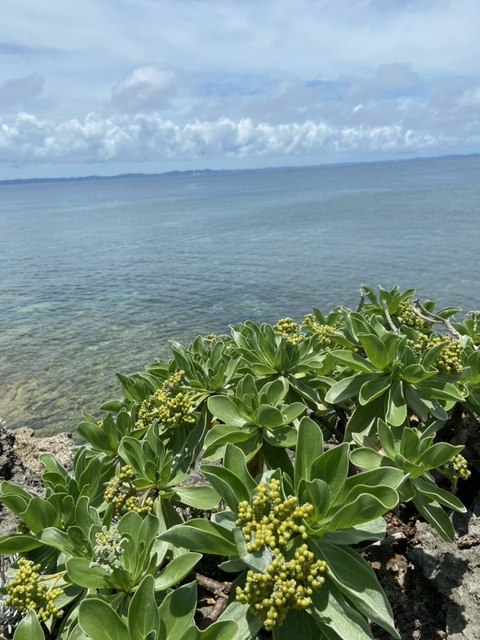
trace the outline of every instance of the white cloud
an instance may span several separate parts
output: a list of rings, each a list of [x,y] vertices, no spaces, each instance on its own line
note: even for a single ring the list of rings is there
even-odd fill
[[[97,162],[120,161],[149,162],[161,159],[212,159],[224,156],[242,159],[280,156],[316,155],[321,152],[355,152],[417,151],[456,142],[454,138],[419,130],[415,131],[397,126],[373,126],[339,127],[320,122],[289,123],[277,125],[256,123],[249,119],[236,122],[226,118],[213,122],[193,122],[180,126],[157,115],[105,118],[92,114],[83,122],[76,120],[58,122],[38,119],[31,115],[22,113],[10,124],[3,123],[0,128],[0,161],[5,163],[64,162]]]
[[[416,153],[426,149],[441,153],[451,148],[470,150],[480,125],[479,103],[480,1],[471,0],[297,0],[294,5],[289,0],[102,0],[86,0],[80,5],[58,0],[15,0],[0,21],[0,124],[7,126],[0,133],[0,163],[64,162],[67,157],[79,162],[141,161],[146,158],[236,158],[269,157],[273,154],[301,157],[321,150],[335,157],[352,148],[361,155],[373,152]]]
[[[113,87],[110,105],[115,109],[121,112],[132,113],[158,111],[171,107],[174,99],[178,95],[182,80],[180,72],[170,65],[149,65],[134,69],[126,78]]]

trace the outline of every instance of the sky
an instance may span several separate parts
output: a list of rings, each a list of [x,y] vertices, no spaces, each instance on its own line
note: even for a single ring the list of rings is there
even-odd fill
[[[146,173],[195,169],[238,169],[480,153],[480,0],[81,0],[13,0],[0,20],[0,179]]]

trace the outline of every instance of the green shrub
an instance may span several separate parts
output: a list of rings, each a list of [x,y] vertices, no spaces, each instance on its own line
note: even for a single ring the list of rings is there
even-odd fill
[[[263,629],[275,640],[296,636],[300,627],[304,640],[371,640],[373,622],[398,639],[391,608],[371,568],[354,548],[360,542],[383,539],[386,527],[383,515],[410,500],[446,541],[454,538],[449,512],[466,510],[458,498],[437,482],[469,477],[462,449],[442,440],[443,428],[457,407],[480,410],[480,366],[478,316],[472,311],[461,324],[451,319],[458,309],[435,310],[435,303],[413,300],[414,291],[363,289],[358,311],[340,307],[325,315],[316,308],[299,324],[286,317],[274,325],[247,322],[231,328],[230,336],[198,338],[187,348],[172,342],[172,360],[147,365],[145,373],[119,377],[124,397],[104,404],[102,420],[86,415],[77,430],[84,443],[76,448],[71,474],[50,454],[42,455],[44,496],[40,498],[6,481],[0,485],[0,501],[20,519],[18,533],[0,538],[0,554],[18,556],[9,569],[4,604],[25,614],[15,633],[14,640],[54,638],[65,640],[196,640],[250,640]],[[199,629],[197,584],[212,582],[216,601],[208,628]],[[200,485],[191,477],[199,468],[204,480]]]

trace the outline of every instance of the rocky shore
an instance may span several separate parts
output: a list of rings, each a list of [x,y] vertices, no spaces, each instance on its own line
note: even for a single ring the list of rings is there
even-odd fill
[[[409,505],[402,507],[397,514],[389,514],[387,518],[388,532],[386,540],[364,547],[362,553],[377,574],[391,604],[402,640],[480,640],[480,487],[478,470],[473,469],[469,486],[464,488],[465,504],[469,510],[463,515],[453,517],[457,536],[453,543],[444,542],[429,525],[419,520]],[[68,469],[71,464],[71,449],[73,442],[71,434],[60,434],[46,438],[36,438],[32,430],[24,428],[14,431],[0,427],[0,478],[21,486],[30,491],[41,493],[40,478],[42,467],[38,460],[40,454],[50,452]],[[0,505],[0,536],[16,530],[16,519]],[[374,631],[376,640],[389,640],[389,635],[378,629]]]

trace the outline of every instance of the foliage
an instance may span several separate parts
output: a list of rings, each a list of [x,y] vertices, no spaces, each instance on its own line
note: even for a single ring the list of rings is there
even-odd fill
[[[14,639],[102,640],[115,637],[133,640],[250,640],[262,629],[275,640],[299,635],[307,639],[371,639],[373,622],[398,639],[390,606],[371,568],[354,547],[362,542],[382,539],[386,529],[384,515],[409,501],[446,541],[454,537],[449,511],[465,511],[462,503],[448,488],[470,475],[461,448],[445,440],[452,412],[480,410],[479,312],[469,313],[461,324],[452,319],[459,309],[435,310],[435,302],[414,300],[414,291],[363,288],[357,311],[338,307],[326,315],[316,308],[300,324],[287,317],[273,325],[248,322],[232,327],[230,336],[199,337],[187,347],[171,342],[172,360],[150,363],[143,374],[119,376],[123,397],[104,404],[102,420],[86,414],[77,432],[84,442],[76,448],[71,472],[62,467],[52,454],[42,455],[44,493],[41,498],[5,481],[0,485],[0,501],[20,519],[18,533],[0,538],[0,553],[16,557],[8,572],[3,603],[25,614],[15,632]],[[198,628],[198,587],[206,581],[226,589],[215,592],[214,614]]]

